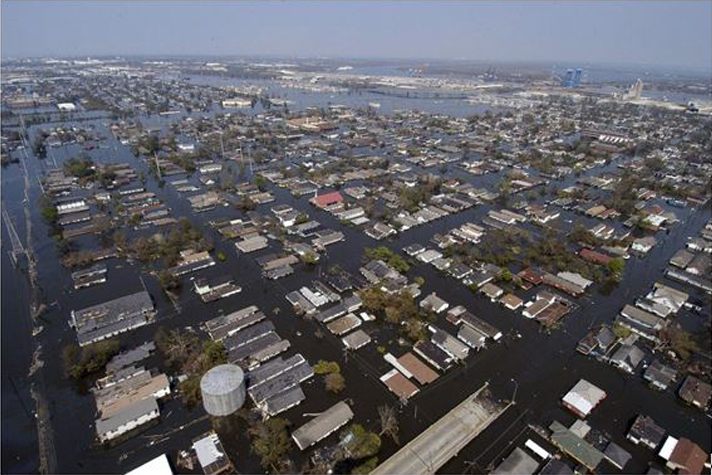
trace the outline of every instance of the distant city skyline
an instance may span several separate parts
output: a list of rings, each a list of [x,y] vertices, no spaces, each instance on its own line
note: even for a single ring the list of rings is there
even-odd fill
[[[712,1],[552,2],[451,2],[177,2],[54,2],[9,0],[2,2],[2,57],[176,55],[316,57],[430,59],[508,62],[522,61],[562,63],[629,64],[711,71],[712,67]]]

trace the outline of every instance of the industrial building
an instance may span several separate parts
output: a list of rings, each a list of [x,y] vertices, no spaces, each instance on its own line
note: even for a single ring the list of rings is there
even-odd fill
[[[284,360],[276,359],[249,372],[249,387],[248,392],[251,398],[258,408],[266,415],[275,415],[300,403],[305,397],[299,385],[314,375],[313,369],[302,355],[298,354]]]
[[[159,417],[159,409],[155,398],[147,398],[139,401],[119,410],[115,413],[107,417],[103,417],[96,421],[96,429],[98,437],[101,442],[107,442],[117,438]]]
[[[211,338],[216,341],[221,341],[227,337],[247,327],[264,319],[265,315],[257,307],[253,305],[234,312],[208,320],[205,324],[208,333]]]
[[[200,385],[201,393],[204,407],[207,413],[214,416],[226,416],[231,414],[241,408],[245,400],[246,385],[244,373],[240,367],[232,364],[225,364],[214,367],[210,370],[201,378]]]
[[[149,294],[145,290],[140,292],[122,297],[100,304],[71,312],[71,325],[75,328],[80,346],[84,346],[119,334],[147,324],[154,314],[154,306]]]

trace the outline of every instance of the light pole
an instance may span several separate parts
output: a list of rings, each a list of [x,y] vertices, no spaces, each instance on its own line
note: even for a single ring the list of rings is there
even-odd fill
[[[518,382],[513,378],[509,379],[515,384],[514,391],[512,399],[512,403],[515,404],[516,404],[516,395],[518,388]]]

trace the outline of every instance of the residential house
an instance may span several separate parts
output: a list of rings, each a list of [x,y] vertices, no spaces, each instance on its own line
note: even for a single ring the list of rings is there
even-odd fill
[[[689,474],[696,474],[709,473],[709,470],[705,470],[708,463],[709,455],[698,445],[686,438],[682,438],[678,440],[670,436],[668,437],[659,453],[662,458],[666,460],[666,467],[672,470],[676,470],[680,473]]]
[[[712,386],[709,384],[691,375],[688,375],[683,382],[683,383],[678,392],[679,397],[686,402],[695,406],[703,410],[707,409],[712,398]]]
[[[646,237],[638,238],[633,241],[631,247],[632,251],[642,255],[646,254],[657,244],[657,240],[651,236]]]
[[[611,364],[624,371],[631,374],[635,371],[640,364],[644,356],[643,351],[635,345],[623,344],[618,349],[613,355],[610,360]]]
[[[606,392],[597,387],[584,379],[581,379],[562,399],[562,404],[577,416],[583,419],[587,417],[598,404],[606,398]]]
[[[665,436],[665,430],[656,423],[653,419],[648,416],[642,415],[638,415],[634,421],[626,436],[627,439],[637,445],[641,444],[653,450],[655,450],[662,442]]]
[[[420,307],[425,310],[432,311],[437,314],[441,313],[449,308],[449,304],[437,296],[435,292],[430,294],[420,302]]]
[[[675,380],[677,376],[677,371],[673,368],[665,365],[657,359],[644,370],[643,378],[653,387],[660,390],[666,390]]]

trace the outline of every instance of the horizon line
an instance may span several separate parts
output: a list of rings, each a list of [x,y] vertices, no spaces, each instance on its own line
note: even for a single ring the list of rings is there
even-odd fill
[[[282,53],[111,53],[59,55],[55,54],[9,55],[0,55],[0,61],[6,61],[32,59],[109,59],[158,58],[227,58],[231,59],[266,58],[304,60],[332,60],[375,61],[428,61],[446,63],[458,63],[524,64],[539,65],[547,64],[556,66],[558,62],[563,65],[594,66],[610,66],[645,67],[659,69],[677,69],[681,72],[686,71],[704,72],[712,74],[712,63],[704,66],[696,66],[684,64],[656,64],[644,62],[635,62],[608,60],[578,61],[571,59],[493,59],[456,57],[452,58],[439,58],[416,56],[384,57],[371,56],[306,55]]]

